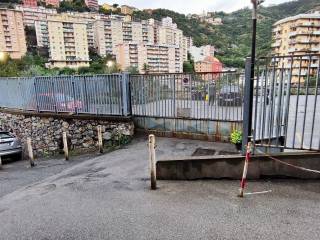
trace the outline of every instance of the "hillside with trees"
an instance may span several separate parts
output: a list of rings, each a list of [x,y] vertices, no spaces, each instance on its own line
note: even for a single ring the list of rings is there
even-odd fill
[[[215,26],[201,21],[197,19],[189,19],[186,15],[165,9],[156,9],[151,12],[143,11],[139,11],[134,14],[134,19],[144,19],[153,18],[159,20],[164,17],[168,16],[174,19],[173,20],[184,33],[187,36],[191,36],[194,41],[194,45],[199,46],[209,44],[216,46],[217,50],[217,56],[225,65],[235,67],[243,67],[244,63],[244,57],[249,56],[251,41],[251,11],[248,7],[228,14],[223,12],[214,12],[214,17],[222,17],[223,25],[219,26]],[[261,7],[259,10],[259,15],[257,31],[257,55],[260,56],[270,54],[272,26],[276,21],[286,17],[308,12],[313,9],[320,8],[320,0],[298,0],[267,7]]]

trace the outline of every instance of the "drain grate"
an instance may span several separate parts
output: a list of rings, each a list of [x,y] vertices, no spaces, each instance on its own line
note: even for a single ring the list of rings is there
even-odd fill
[[[192,155],[193,156],[204,156],[211,155],[215,155],[216,151],[217,150],[211,149],[197,148]]]

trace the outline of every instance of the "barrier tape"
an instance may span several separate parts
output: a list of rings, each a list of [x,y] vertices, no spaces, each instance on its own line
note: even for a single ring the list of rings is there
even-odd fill
[[[261,150],[255,149],[257,151],[261,153],[267,157],[275,161],[288,166],[301,170],[314,173],[320,174],[320,171],[306,168],[298,166],[296,166],[294,165],[283,161],[263,152]]]

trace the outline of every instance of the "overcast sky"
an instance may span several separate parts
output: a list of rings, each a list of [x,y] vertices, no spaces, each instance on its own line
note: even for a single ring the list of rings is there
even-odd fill
[[[106,2],[110,4],[116,3],[121,5],[124,4],[136,7],[140,9],[151,8],[153,9],[158,8],[164,8],[168,9],[187,14],[188,13],[202,13],[203,10],[208,11],[220,11],[231,12],[251,5],[251,0],[99,0],[100,5],[101,4]],[[285,2],[292,1],[293,0],[266,0],[264,5],[277,4]]]

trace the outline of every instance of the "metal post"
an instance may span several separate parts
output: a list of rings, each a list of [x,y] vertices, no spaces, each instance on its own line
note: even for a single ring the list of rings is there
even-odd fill
[[[252,124],[253,106],[254,86],[254,82],[255,70],[254,72],[256,58],[255,60],[256,54],[256,39],[257,17],[257,9],[258,5],[265,1],[263,0],[251,0],[252,4],[253,4],[252,17],[252,36],[251,55],[250,62],[247,58],[246,65],[245,93],[244,112],[244,125],[246,125],[243,129],[243,146],[246,146],[247,143],[252,140]],[[250,79],[248,79],[248,69],[250,69]],[[244,155],[244,150],[243,153]]]
[[[245,189],[247,175],[249,163],[251,155],[252,150],[252,146],[251,142],[249,142],[246,149],[246,154],[244,167],[242,179],[240,185],[240,187],[238,197],[241,197],[241,199],[244,195],[244,187]]]
[[[128,99],[131,97],[128,94],[128,75],[127,73],[123,73],[121,77],[122,83],[121,87],[122,89],[122,113],[124,116],[128,116]]]
[[[242,146],[247,146],[247,144],[251,135],[252,117],[252,110],[250,113],[250,106],[249,102],[251,101],[250,94],[249,94],[252,88],[253,89],[254,88],[250,85],[253,85],[253,81],[251,81],[250,74],[251,58],[246,58],[245,77],[244,101],[243,110],[243,133]],[[244,156],[245,152],[245,150],[243,147],[242,152]]]
[[[35,166],[34,159],[33,151],[32,147],[31,138],[28,137],[27,140],[27,147],[29,156],[30,166],[33,167]]]
[[[251,137],[252,132],[252,121],[253,105],[253,101],[254,83],[253,85],[255,72],[254,71],[255,64],[256,50],[256,36],[257,16],[257,4],[258,6],[257,0],[252,0],[253,5],[252,16],[252,38],[251,53],[250,72],[250,81],[252,82],[250,85],[250,91],[248,92],[250,101],[248,102],[249,106],[248,111],[248,115],[252,117],[250,117],[248,123],[248,127],[247,132],[248,130],[248,136]]]
[[[66,132],[63,132],[63,148],[64,152],[65,160],[69,160],[69,154],[68,147],[67,136]]]
[[[102,128],[100,124],[99,126],[97,126],[98,141],[99,151],[101,153],[103,153],[103,147],[102,132]]]
[[[151,186],[151,190],[156,190],[156,168],[155,145],[155,137],[152,133],[150,136],[149,134],[149,156],[150,168]]]
[[[2,159],[0,154],[0,169],[2,169]]]

